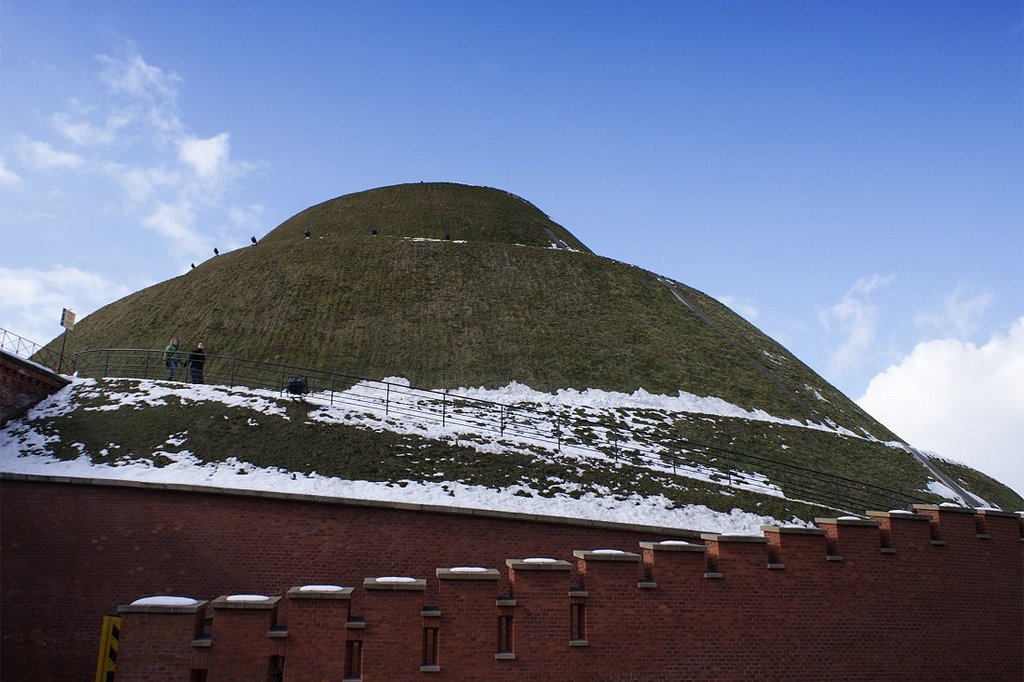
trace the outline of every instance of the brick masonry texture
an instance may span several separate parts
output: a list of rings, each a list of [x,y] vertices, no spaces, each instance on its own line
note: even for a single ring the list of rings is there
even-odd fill
[[[23,413],[30,407],[44,398],[67,385],[68,380],[53,372],[45,371],[38,366],[6,352],[0,352],[0,425]]]
[[[186,679],[202,670],[213,680],[256,679],[342,680],[346,669],[359,671],[362,680],[1015,680],[1024,679],[1024,525],[1017,515],[923,506],[913,516],[873,512],[866,521],[819,519],[818,529],[765,528],[757,538],[669,533],[663,530],[549,523],[507,515],[478,515],[140,486],[90,485],[7,475],[0,483],[0,579],[2,583],[2,680],[90,679],[95,667],[102,617],[143,596],[166,594],[211,601],[203,623],[165,612],[124,612],[118,680]],[[216,597],[240,593],[280,597],[272,609],[214,608]],[[353,586],[344,599],[296,599],[287,590],[307,583]],[[416,577],[416,589],[380,589],[365,577]],[[500,571],[481,579],[438,572],[438,567],[479,566]],[[511,616],[511,652],[497,650],[501,615]],[[196,627],[205,627],[208,647],[192,647]],[[552,557],[559,565],[512,562],[529,557]],[[657,544],[683,538],[701,547]],[[634,556],[589,551],[614,548]],[[358,666],[344,658],[361,650]]]

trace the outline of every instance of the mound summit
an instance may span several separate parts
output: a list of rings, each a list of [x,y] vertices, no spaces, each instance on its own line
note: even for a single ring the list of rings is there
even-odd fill
[[[209,352],[318,368],[371,378],[402,376],[423,387],[504,386],[513,380],[544,392],[570,388],[716,396],[746,409],[762,409],[780,417],[835,423],[886,441],[896,437],[781,346],[717,301],[698,291],[645,270],[593,254],[580,240],[528,202],[503,190],[446,183],[419,183],[387,187],[343,196],[308,208],[284,222],[254,245],[213,258],[190,272],[125,297],[83,319],[68,340],[68,353],[95,348],[160,348],[174,335],[186,344],[203,338]]]

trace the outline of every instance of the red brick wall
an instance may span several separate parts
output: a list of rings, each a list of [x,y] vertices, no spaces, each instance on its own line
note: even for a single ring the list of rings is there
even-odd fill
[[[662,539],[673,534],[579,525],[562,525],[498,516],[440,513],[385,505],[361,506],[278,497],[169,490],[159,486],[139,487],[54,483],[7,475],[0,482],[0,636],[0,680],[42,680],[90,679],[95,669],[103,615],[115,615],[118,607],[144,596],[164,594],[210,599],[224,594],[245,593],[281,595],[297,584],[336,584],[359,587],[368,576],[411,576],[431,579],[437,567],[474,565],[501,568],[508,557],[544,555],[569,558],[574,549],[596,547],[635,548],[637,540]]]
[[[38,366],[19,357],[0,350],[0,425],[23,412],[42,399],[67,385],[68,380],[55,373],[42,369]]]
[[[169,594],[208,599],[235,592],[282,596],[295,585],[331,583],[355,587],[349,597],[321,608],[284,596],[274,610],[251,612],[212,608],[211,645],[183,665],[181,628],[161,634],[161,613],[125,613],[118,682],[149,679],[134,667],[141,658],[152,664],[160,651],[176,652],[173,679],[188,679],[190,669],[208,667],[210,680],[238,679],[228,669],[268,672],[270,655],[283,655],[285,680],[342,679],[345,654],[337,651],[344,639],[363,641],[363,680],[795,680],[1020,680],[1024,675],[1024,547],[1020,517],[923,507],[918,515],[875,514],[869,522],[819,520],[820,531],[768,528],[759,542],[727,536],[691,538],[700,548],[652,544],[668,534],[540,523],[535,521],[266,498],[12,480],[2,483],[3,680],[89,679],[95,663],[101,616],[141,596]],[[501,577],[484,580],[437,578],[435,568],[469,565],[498,569]],[[364,577],[405,575],[426,581],[414,590],[368,590]],[[515,658],[496,658],[498,615],[513,614]],[[424,627],[438,627],[438,671],[421,670]],[[584,640],[572,642],[572,603],[584,606]],[[505,561],[537,555],[570,563],[549,567]],[[636,552],[640,557],[576,552],[604,548]],[[363,629],[342,628],[350,613],[365,617]],[[274,624],[289,630],[286,638],[266,636]]]

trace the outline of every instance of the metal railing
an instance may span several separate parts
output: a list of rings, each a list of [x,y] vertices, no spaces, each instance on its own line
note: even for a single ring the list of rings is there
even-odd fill
[[[306,392],[292,396],[313,404],[361,409],[385,419],[402,418],[438,424],[456,434],[462,429],[481,434],[491,434],[504,443],[528,447],[532,442],[554,450],[564,457],[598,457],[621,464],[643,467],[661,475],[668,483],[679,477],[704,479],[723,486],[776,495],[856,513],[871,509],[907,508],[927,500],[876,485],[743,452],[680,438],[651,438],[637,430],[575,415],[566,408],[544,408],[531,405],[509,405],[440,391],[291,365],[209,354],[205,356],[204,377],[205,383],[269,390],[287,396],[292,377],[304,377]],[[102,349],[75,353],[73,364],[79,376],[168,380],[170,372],[163,362],[164,351],[139,349]],[[183,381],[189,379],[186,366],[178,366],[173,379]],[[179,359],[187,359],[187,352],[178,352]]]
[[[62,359],[60,354],[46,348],[42,345],[29,340],[0,327],[0,349],[4,350],[18,356],[45,366],[55,371],[62,366]]]

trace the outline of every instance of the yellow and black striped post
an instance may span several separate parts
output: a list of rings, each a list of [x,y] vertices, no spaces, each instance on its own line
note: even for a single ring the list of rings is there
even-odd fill
[[[118,653],[121,618],[116,616],[104,616],[102,628],[102,633],[96,672],[95,682],[113,682],[116,669],[117,653]]]

